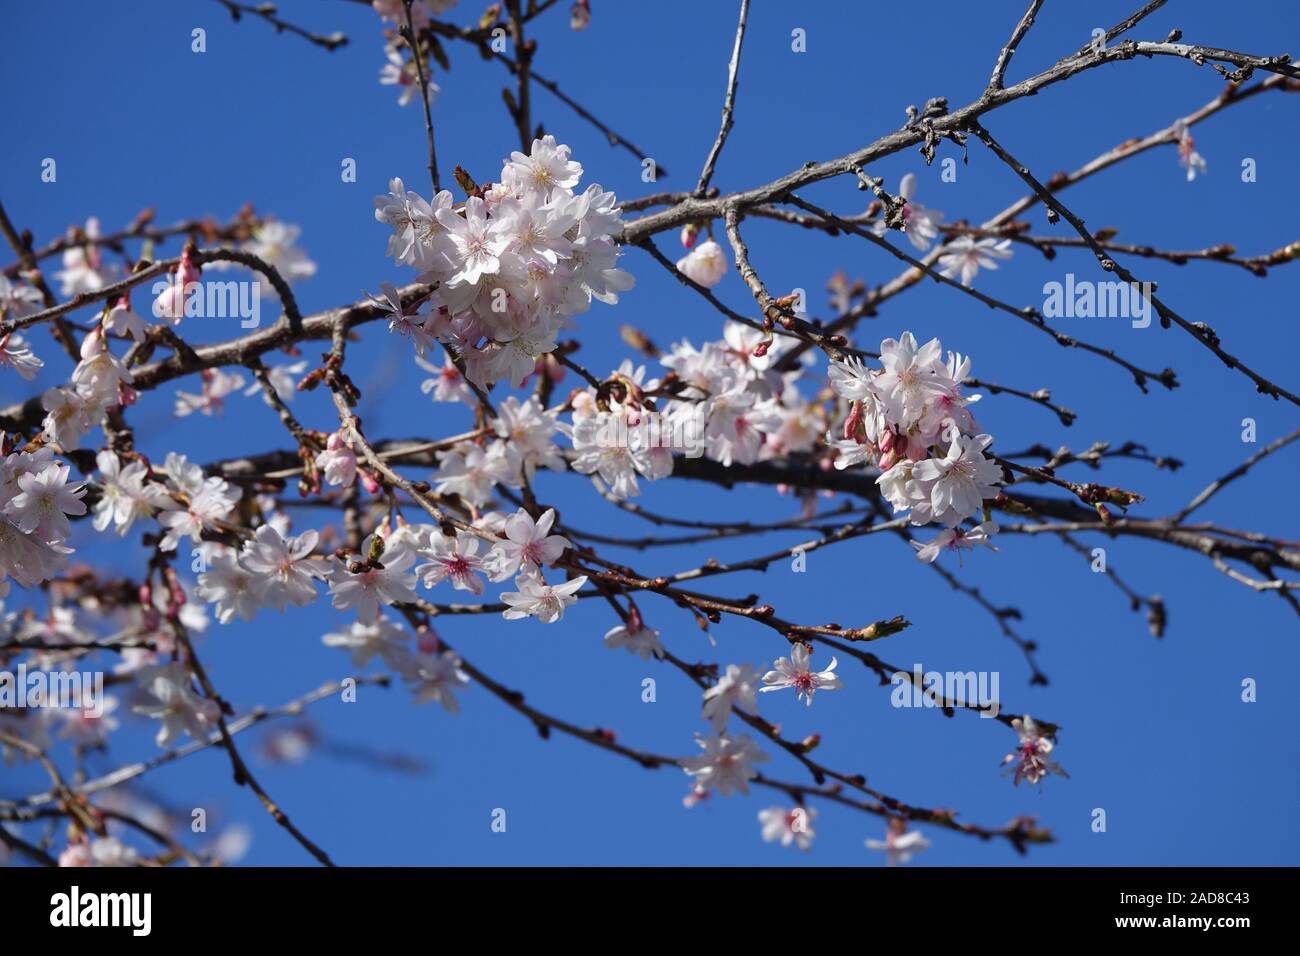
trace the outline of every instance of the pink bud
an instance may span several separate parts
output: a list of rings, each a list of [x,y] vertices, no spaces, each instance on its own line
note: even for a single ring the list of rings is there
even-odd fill
[[[700,231],[699,226],[693,223],[687,223],[682,229],[680,236],[680,240],[683,247],[688,250],[692,249],[695,245]]]
[[[851,407],[851,411],[843,426],[843,435],[844,439],[849,440],[853,439],[858,428],[861,423],[863,415],[863,409],[860,401],[854,401]]]
[[[186,287],[193,283],[199,282],[201,277],[199,268],[192,261],[189,248],[187,246],[182,252],[176,275],[181,284]]]
[[[374,475],[367,470],[363,469],[359,469],[359,474],[362,482],[367,492],[373,495],[378,493],[381,487],[379,482]]]

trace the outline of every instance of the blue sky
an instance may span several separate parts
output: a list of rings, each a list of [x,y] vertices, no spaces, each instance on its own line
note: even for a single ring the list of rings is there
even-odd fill
[[[760,592],[788,619],[863,623],[903,613],[914,627],[878,646],[886,661],[933,670],[998,670],[1004,707],[1060,723],[1057,755],[1072,777],[1014,789],[997,767],[1016,739],[1000,722],[890,707],[888,691],[853,660],[840,661],[846,688],[804,708],[790,694],[764,695],[759,708],[793,737],[822,733],[821,759],[909,803],[959,808],[962,819],[992,825],[1033,814],[1060,839],[1029,854],[1033,864],[1295,864],[1300,838],[1285,812],[1300,784],[1288,677],[1300,664],[1295,615],[1278,599],[1249,592],[1192,554],[1127,538],[1107,543],[1110,566],[1142,594],[1161,593],[1171,616],[1163,641],[1083,559],[1053,541],[1006,536],[998,554],[971,555],[959,573],[998,603],[1018,606],[1051,685],[1031,688],[1023,659],[986,613],[913,560],[903,542],[882,535],[811,554],[805,575],[777,563],[769,572],[718,579],[717,594]],[[378,17],[355,3],[284,0],[283,17],[353,41],[333,55],[251,18],[236,25],[215,1],[9,5],[0,37],[0,85],[10,90],[0,192],[10,216],[44,243],[92,213],[111,231],[152,205],[161,224],[205,213],[226,220],[245,202],[298,225],[319,273],[296,289],[305,314],[409,278],[384,257],[385,230],[371,219],[371,200],[394,175],[427,189],[422,118],[376,81],[383,58]],[[326,741],[422,758],[426,771],[403,775],[321,752],[292,767],[254,763],[260,779],[300,826],[343,864],[881,865],[861,842],[882,832],[879,819],[823,805],[810,854],[761,843],[755,813],[780,800],[767,791],[683,809],[687,778],[674,768],[652,772],[557,734],[543,742],[525,719],[472,686],[458,716],[411,704],[404,691],[363,689],[357,704],[322,703],[309,716]],[[1002,448],[1134,440],[1187,462],[1176,474],[1120,460],[1102,478],[1148,495],[1138,515],[1166,515],[1260,446],[1241,442],[1241,419],[1255,418],[1261,445],[1297,427],[1296,407],[1268,400],[1184,334],[1108,320],[1064,319],[1061,327],[1151,368],[1175,367],[1183,387],[1141,394],[1124,372],[929,283],[891,302],[857,330],[863,348],[907,329],[974,357],[975,376],[1031,390],[1045,386],[1080,418],[1067,429],[1049,412],[1012,397],[986,397],[980,419]],[[764,183],[804,163],[843,155],[905,122],[904,108],[942,94],[955,106],[977,98],[1024,3],[936,0],[918,20],[915,5],[755,4],[745,48],[735,127],[713,180],[724,192]],[[692,186],[716,131],[736,14],[734,3],[596,3],[591,29],[575,35],[558,8],[535,25],[537,69],[645,149],[669,175],[645,185],[640,165],[539,88],[534,113],[601,184],[624,197]],[[1192,249],[1230,241],[1249,256],[1295,242],[1296,97],[1270,93],[1217,115],[1194,131],[1210,172],[1188,184],[1171,147],[1151,151],[1068,191],[1064,200],[1094,228],[1115,226],[1122,241]],[[472,617],[442,625],[445,638],[477,665],[543,709],[580,724],[613,727],[628,744],[667,754],[693,754],[699,690],[670,668],[602,648],[609,607],[583,601],[556,627]],[[1209,69],[1168,58],[1109,65],[988,115],[985,125],[1042,179],[1164,125],[1215,97],[1223,81]],[[1128,261],[1177,310],[1217,328],[1229,350],[1292,390],[1300,267],[1276,268],[1265,281],[1228,266]],[[200,652],[216,684],[237,709],[280,703],[350,673],[346,656],[319,643],[339,619],[325,605],[207,631]],[[622,260],[639,282],[616,309],[598,306],[581,318],[582,362],[598,372],[626,356],[617,327],[630,322],[661,344],[718,337],[720,319],[637,249]],[[506,73],[455,46],[434,115],[444,176],[456,162],[488,180],[517,143],[499,96]],[[427,403],[407,347],[374,324],[351,353],[369,436],[438,436],[465,430],[467,409]],[[838,268],[873,285],[897,274],[893,260],[865,244],[752,221],[746,239],[770,288],[808,288],[813,315],[828,315],[823,283]],[[145,790],[170,806],[253,827],[249,864],[302,864],[309,859],[231,780],[226,758],[214,749],[146,777]],[[224,419],[170,420],[170,384],[132,414],[152,456],[179,450],[200,461],[287,445],[276,416],[257,399],[233,400]],[[1300,13],[1284,1],[1224,6],[1191,0],[1154,14],[1134,35],[1157,40],[1178,26],[1187,40],[1267,55],[1296,47]],[[918,175],[918,200],[955,218],[985,219],[1024,192],[1015,177],[975,143],[952,184],[910,149],[873,168],[892,188],[906,171]],[[1294,447],[1223,492],[1199,515],[1226,525],[1300,539]],[[641,606],[671,649],[686,659],[769,664],[785,646],[775,633],[739,620],[713,627],[717,648],[669,601],[646,599]],[[1072,52],[1137,6],[1136,1],[1048,5],[1008,71],[1016,81]],[[663,482],[646,490],[645,507],[708,519],[778,520],[795,507],[772,490]],[[982,290],[1017,304],[1040,304],[1043,283],[1097,274],[1089,254],[1065,249],[1053,263],[1020,248],[1013,262],[976,280]],[[649,528],[603,503],[580,475],[544,475],[537,490],[579,528],[643,535]],[[796,544],[799,533],[618,556],[651,574]],[[1018,864],[1012,849],[926,828],[934,846],[915,865]],[[140,570],[138,535],[105,548],[84,525],[73,543],[122,570]],[[154,752],[149,727],[135,719],[95,773]],[[806,190],[805,197],[845,214],[862,211],[864,197],[844,178]],[[35,769],[4,770],[0,796],[13,797],[44,785]],[[322,430],[334,419],[325,395],[300,398],[299,417]],[[714,291],[734,308],[753,311],[735,271]],[[35,336],[53,382],[68,372],[43,334]],[[772,776],[798,780],[799,766],[773,753]],[[39,182],[44,157],[58,159],[58,183]],[[0,405],[20,398],[13,375],[0,382]],[[207,53],[190,52],[192,28],[207,29]],[[641,679],[657,678],[657,703],[641,702]],[[1069,234],[1032,211],[1033,232]],[[1258,703],[1240,702],[1245,677],[1258,681]],[[340,182],[341,161],[356,159],[358,182]],[[507,832],[490,831],[492,809],[507,810]],[[807,53],[790,51],[793,28],[807,31]],[[1096,807],[1107,810],[1107,833],[1089,830]],[[1245,157],[1256,160],[1257,182],[1240,180]],[[675,258],[676,236],[663,234],[658,245]],[[251,755],[262,735],[241,738]]]

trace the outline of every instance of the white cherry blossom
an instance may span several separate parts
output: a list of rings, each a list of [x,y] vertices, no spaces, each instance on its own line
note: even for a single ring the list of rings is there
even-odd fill
[[[728,270],[728,258],[722,247],[711,238],[691,249],[688,254],[677,262],[676,267],[683,274],[696,283],[707,288],[712,288],[720,282]]]
[[[1008,260],[1012,257],[1011,240],[1007,239],[982,238],[977,240],[966,234],[951,240],[943,247],[944,251],[938,260],[939,273],[947,277],[960,276],[961,285],[970,286],[980,269],[996,270],[998,261]]]
[[[501,614],[505,620],[518,620],[534,615],[545,625],[561,620],[565,608],[577,601],[576,593],[587,583],[587,576],[580,576],[554,586],[547,584],[540,576],[524,574],[516,578],[517,591],[501,593],[501,600],[510,606]]]
[[[834,656],[824,671],[812,671],[809,663],[810,653],[808,646],[802,643],[794,643],[789,657],[781,657],[774,662],[773,669],[764,674],[762,679],[764,684],[760,691],[768,692],[791,688],[795,689],[797,697],[804,700],[807,706],[811,706],[814,694],[819,690],[830,690],[841,689],[843,685],[838,676],[833,673],[837,665],[837,660]]]
[[[683,759],[681,765],[685,773],[695,778],[697,787],[716,791],[725,797],[737,792],[748,795],[748,781],[759,774],[752,764],[769,760],[768,755],[760,751],[748,735],[734,737],[724,734],[716,734],[705,738],[697,736],[696,741],[703,751],[700,755]]]

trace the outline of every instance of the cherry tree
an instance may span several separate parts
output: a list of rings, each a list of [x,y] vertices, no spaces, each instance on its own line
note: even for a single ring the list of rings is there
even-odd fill
[[[1015,271],[1018,255],[1078,252],[1184,347],[1210,350],[1249,388],[1294,407],[1300,397],[1254,369],[1245,343],[1183,313],[1176,291],[1156,291],[1133,263],[1144,259],[1244,269],[1262,276],[1300,256],[1300,246],[1245,257],[1228,245],[1192,251],[1141,246],[1089,228],[1069,204],[1069,189],[1139,155],[1172,147],[1188,179],[1208,171],[1192,136],[1196,126],[1253,98],[1300,90],[1300,71],[1289,57],[1242,53],[1168,37],[1136,40],[1156,0],[1034,74],[1013,82],[1008,73],[1045,2],[1032,0],[998,52],[980,97],[960,107],[938,98],[907,110],[907,123],[836,159],[809,163],[767,183],[714,183],[739,114],[750,0],[740,0],[715,140],[701,145],[701,171],[688,189],[626,197],[600,187],[604,155],[577,155],[554,130],[590,123],[617,149],[652,165],[645,152],[536,69],[539,33],[586,29],[594,13],[588,0],[505,0],[476,15],[451,0],[373,0],[379,82],[396,88],[394,110],[423,132],[428,182],[392,178],[362,231],[393,260],[387,275],[356,277],[367,296],[303,315],[294,287],[316,270],[297,227],[247,210],[225,224],[197,218],[162,227],[146,215],[116,230],[91,219],[41,243],[0,208],[0,226],[14,256],[0,274],[0,381],[13,390],[54,367],[63,382],[1,408],[0,663],[44,674],[109,671],[114,692],[96,706],[25,707],[0,697],[0,753],[48,773],[48,790],[0,804],[0,841],[14,856],[61,866],[217,861],[231,849],[158,830],[114,793],[158,767],[207,749],[223,751],[240,785],[319,863],[331,856],[259,782],[240,748],[241,732],[368,684],[394,686],[456,714],[465,695],[486,694],[547,736],[566,735],[616,758],[677,775],[684,804],[760,791],[775,801],[757,815],[755,837],[807,851],[828,805],[874,817],[865,846],[900,864],[928,847],[927,829],[1007,842],[1023,853],[1053,834],[1031,817],[986,824],[867,783],[868,767],[823,763],[817,735],[795,740],[762,710],[783,693],[812,709],[828,694],[885,694],[899,676],[946,715],[988,708],[918,681],[890,648],[909,639],[907,609],[844,623],[790,620],[757,594],[736,600],[710,582],[879,534],[975,603],[1023,651],[1033,681],[1046,680],[1010,615],[961,579],[962,561],[994,562],[1028,536],[1052,538],[1087,557],[1086,540],[1140,539],[1201,556],[1207,569],[1300,613],[1300,549],[1266,529],[1243,530],[1198,520],[1195,513],[1220,490],[1300,436],[1293,430],[1231,467],[1174,515],[1144,514],[1144,490],[1066,477],[1122,458],[1168,465],[1136,443],[1010,450],[997,441],[999,403],[1029,402],[1068,427],[1077,417],[1040,384],[977,378],[982,351],[996,349],[1000,330],[949,342],[889,322],[889,303],[930,279],[960,307],[999,311],[1050,337],[1072,357],[1117,369],[1142,391],[1181,386],[1174,369],[1150,369],[1054,326],[1051,310],[997,299],[979,288],[989,270]],[[701,716],[697,738],[666,754],[534,706],[524,691],[496,680],[456,635],[466,621],[489,617],[510,628],[569,627],[565,612],[582,601],[608,610],[604,647],[662,666],[692,687]],[[1221,91],[1200,108],[1053,176],[1028,168],[994,131],[998,112],[1078,76],[1140,57],[1221,75]],[[325,602],[338,622],[320,641],[352,675],[274,706],[237,713],[200,655],[229,628]],[[438,157],[437,79],[461,50],[501,64],[512,136],[499,167],[469,170]],[[814,318],[803,291],[775,288],[756,267],[745,224],[758,219],[787,225],[790,243],[811,231],[869,247],[899,272],[874,288],[828,274],[833,314]],[[404,338],[427,400],[464,408],[458,433],[392,436],[363,422],[349,349],[361,336]],[[982,220],[950,219],[908,174],[891,189],[872,164],[911,149],[921,164],[982,149],[1024,182],[1024,198]],[[699,310],[698,335],[661,350],[642,329],[624,328],[628,356],[615,368],[590,367],[578,351],[585,325],[618,321],[620,300],[659,269],[681,284]],[[283,448],[216,461],[141,451],[146,407],[178,415],[270,414],[283,425]],[[1008,785],[1055,786],[1070,758],[1057,724],[1006,699],[990,724],[990,774],[1003,753]],[[725,523],[646,510],[634,501],[651,484],[756,485],[773,520]],[[282,309],[276,323],[211,345],[186,342],[190,326],[239,282]],[[542,472],[587,489],[592,508],[617,508],[653,527],[643,539],[592,534],[535,489]],[[646,555],[684,542],[688,543],[803,529],[807,540],[730,562],[695,557],[664,573],[645,570]],[[733,618],[753,629],[768,668],[708,657],[676,634]],[[77,761],[142,725],[119,720],[128,711],[147,718],[159,755],[92,778]],[[217,0],[231,15],[333,51],[349,41],[286,21],[275,7]],[[121,564],[83,564],[68,542],[80,523],[121,553]],[[830,179],[849,183],[866,211],[835,211],[807,198],[807,187]],[[1162,635],[1167,609],[1111,573],[1107,578]],[[727,302],[713,291],[734,269],[753,300]],[[560,113],[539,124],[536,88],[551,92]],[[37,829],[50,816],[67,823],[54,846]],[[329,399],[308,415],[296,401],[310,391]],[[154,844],[146,853],[121,840],[132,829]],[[1036,210],[1057,230],[1041,234],[1024,216]]]

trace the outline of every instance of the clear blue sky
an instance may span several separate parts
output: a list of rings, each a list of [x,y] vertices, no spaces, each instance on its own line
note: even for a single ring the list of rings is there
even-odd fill
[[[1190,553],[1127,539],[1109,544],[1110,565],[1143,594],[1162,593],[1171,617],[1163,642],[1088,563],[1053,541],[1006,536],[1000,553],[968,557],[962,575],[996,602],[1019,606],[1051,686],[1030,688],[1022,657],[983,610],[948,589],[893,537],[859,540],[811,555],[803,576],[776,564],[768,574],[719,579],[718,594],[760,590],[789,619],[862,623],[903,613],[915,626],[879,646],[886,660],[933,670],[999,670],[1004,706],[1062,724],[1057,755],[1072,777],[1014,790],[997,765],[1016,739],[1001,723],[890,707],[888,691],[852,660],[840,662],[846,688],[804,708],[790,695],[763,695],[760,711],[795,737],[821,732],[823,759],[910,803],[959,808],[962,819],[994,825],[1035,814],[1061,841],[1030,852],[1035,864],[1295,864],[1300,848],[1291,813],[1300,781],[1289,675],[1300,665],[1295,615],[1278,599],[1248,592]],[[320,272],[297,289],[305,313],[408,278],[384,257],[385,230],[371,219],[371,200],[394,174],[425,187],[423,122],[376,81],[383,60],[378,17],[355,3],[284,0],[282,15],[320,31],[344,30],[353,42],[333,55],[250,18],[236,25],[215,1],[107,3],[7,4],[0,33],[0,86],[8,91],[0,193],[13,219],[44,242],[93,213],[111,230],[153,205],[162,224],[204,213],[227,219],[245,202],[298,225]],[[882,835],[881,820],[823,805],[811,854],[762,844],[755,813],[778,800],[768,791],[683,810],[687,778],[674,768],[653,772],[558,735],[547,741],[483,689],[469,688],[459,717],[411,704],[403,690],[363,690],[358,704],[319,704],[310,716],[327,741],[419,756],[428,772],[404,776],[319,753],[293,768],[255,764],[262,781],[301,827],[343,864],[881,864],[861,840]],[[1256,448],[1240,441],[1241,419],[1255,417],[1262,444],[1297,427],[1296,408],[1264,398],[1181,332],[1076,318],[1066,331],[1119,350],[1146,368],[1175,367],[1183,387],[1142,395],[1123,372],[928,283],[889,304],[858,329],[865,348],[907,329],[974,357],[975,376],[1030,389],[1044,386],[1081,416],[1072,428],[1015,397],[986,398],[981,419],[1003,448],[1133,440],[1188,462],[1176,475],[1139,463],[1107,465],[1104,477],[1149,495],[1137,514],[1166,515]],[[736,126],[713,181],[725,191],[763,183],[806,162],[840,156],[905,122],[904,107],[943,94],[956,106],[978,97],[1023,2],[755,5],[744,53]],[[537,24],[538,69],[647,150],[670,175],[648,187],[633,156],[612,148],[545,90],[535,90],[535,114],[584,164],[586,176],[625,197],[692,186],[716,130],[736,16],[734,2],[634,4],[597,0],[590,30],[571,34],[562,9]],[[1093,227],[1116,226],[1121,240],[1190,249],[1229,241],[1251,256],[1295,241],[1295,158],[1300,152],[1300,99],[1273,93],[1229,110],[1195,130],[1210,173],[1187,184],[1171,147],[1155,150],[1069,191],[1066,201]],[[469,618],[444,624],[445,637],[479,666],[544,709],[582,724],[611,726],[633,746],[688,756],[698,720],[698,690],[673,670],[601,647],[609,608],[584,601],[556,627]],[[1223,83],[1210,69],[1167,58],[1110,65],[988,116],[986,126],[1043,178],[1158,128],[1216,96]],[[1265,281],[1224,265],[1129,262],[1191,320],[1204,320],[1262,373],[1294,389],[1300,267],[1276,269]],[[350,672],[346,656],[319,643],[338,621],[326,605],[208,631],[200,651],[219,689],[238,709],[277,704]],[[720,319],[636,249],[623,258],[639,285],[616,310],[598,306],[581,318],[582,360],[597,371],[621,360],[620,323],[639,325],[658,342],[717,337]],[[488,180],[517,141],[499,100],[506,73],[455,46],[434,116],[444,171],[457,162]],[[427,403],[407,346],[370,325],[354,355],[369,435],[449,435],[469,422],[467,409]],[[753,222],[748,243],[771,288],[808,288],[814,314],[828,314],[821,287],[836,268],[875,284],[896,275],[895,262],[862,243]],[[231,779],[225,756],[213,750],[146,778],[147,792],[173,806],[252,824],[251,864],[310,862]],[[170,420],[171,385],[132,413],[151,455],[176,449],[199,461],[286,445],[275,415],[257,399],[233,399],[225,419]],[[1269,55],[1300,46],[1300,13],[1284,0],[1232,5],[1186,0],[1152,16],[1135,35],[1158,40],[1179,26],[1188,40]],[[954,218],[984,219],[1023,193],[1011,174],[975,144],[953,184],[909,150],[874,168],[892,186],[909,170],[919,176],[918,199]],[[1300,538],[1294,447],[1221,494],[1201,514],[1227,525]],[[732,620],[714,628],[717,648],[671,603],[642,602],[669,647],[684,658],[770,665],[785,643],[767,629]],[[1017,80],[1072,52],[1139,4],[1112,0],[1093,4],[1049,2],[1009,70]],[[777,519],[793,507],[772,491],[660,483],[643,496],[646,507],[717,519]],[[1065,251],[1054,263],[1021,249],[1012,263],[976,281],[987,292],[1020,304],[1039,303],[1043,282],[1097,273],[1087,253]],[[644,526],[602,503],[580,476],[545,475],[538,488],[575,526],[644,534]],[[934,847],[914,865],[1016,864],[1012,849],[926,828]],[[650,573],[758,552],[745,541],[625,557]],[[96,772],[154,752],[148,728],[136,719]],[[125,571],[143,563],[139,545],[102,548],[83,524],[74,543]],[[847,178],[808,190],[808,198],[847,214],[865,202]],[[15,796],[44,784],[36,769],[4,770],[0,795]],[[323,394],[296,405],[308,425],[327,429],[334,415]],[[715,291],[737,309],[752,305],[734,270]],[[35,336],[53,382],[67,373],[45,336]],[[799,767],[773,753],[772,774],[797,780]],[[42,158],[58,159],[58,183],[39,182]],[[641,703],[642,677],[658,679],[658,703]],[[1258,703],[1239,702],[1244,677],[1259,681]],[[357,159],[358,183],[340,182],[342,158]],[[190,30],[207,29],[207,53],[190,52]],[[807,30],[807,54],[790,52],[792,28]],[[1108,833],[1089,831],[1094,807],[1106,808]],[[1242,158],[1257,160],[1258,182],[1240,181]],[[490,832],[495,807],[508,811],[507,833]],[[3,404],[19,398],[12,374],[1,381]]]

